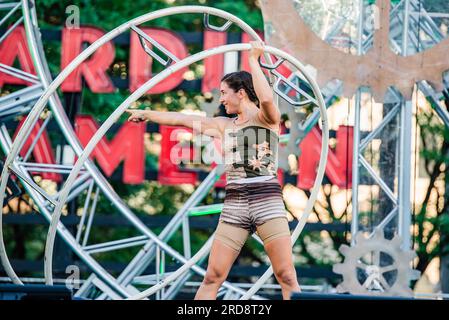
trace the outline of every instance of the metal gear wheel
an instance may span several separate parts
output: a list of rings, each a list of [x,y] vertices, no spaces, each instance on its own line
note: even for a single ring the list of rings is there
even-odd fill
[[[353,294],[360,294],[382,296],[412,296],[413,293],[409,286],[409,281],[419,277],[419,271],[411,269],[410,264],[411,260],[416,257],[416,253],[411,250],[405,251],[401,249],[401,239],[397,234],[390,240],[385,238],[382,229],[376,228],[372,237],[367,239],[360,231],[356,235],[356,241],[354,246],[343,245],[338,249],[345,257],[344,262],[333,266],[333,272],[343,275],[343,282],[337,286],[337,291],[341,293],[346,292]]]
[[[266,38],[268,44],[288,50],[294,55],[301,58],[304,63],[312,65],[320,71],[317,75],[317,81],[321,88],[329,81],[336,78],[343,82],[343,95],[351,98],[360,86],[366,86],[371,88],[375,101],[383,102],[389,87],[394,85],[408,101],[412,98],[414,83],[424,80],[430,83],[435,90],[442,91],[444,87],[442,80],[443,73],[449,69],[449,60],[445,59],[449,45],[449,39],[446,38],[433,47],[421,52],[411,55],[400,56],[389,47],[389,30],[393,25],[389,18],[394,9],[391,1],[385,0],[376,0],[374,5],[378,8],[379,28],[374,28],[372,47],[362,55],[354,55],[343,52],[333,47],[316,35],[301,16],[295,6],[295,1],[289,0],[270,1],[266,0],[260,2],[265,24],[265,29],[270,31]],[[333,60],[339,63],[328,63]]]

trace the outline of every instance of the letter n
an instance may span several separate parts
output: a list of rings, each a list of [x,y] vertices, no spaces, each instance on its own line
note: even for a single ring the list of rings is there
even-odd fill
[[[329,150],[327,164],[325,173],[327,177],[333,185],[336,185],[341,188],[351,188],[352,174],[352,162],[353,156],[352,152],[353,128],[348,126],[341,126],[337,132],[337,146],[335,151]],[[316,177],[316,170],[319,162],[321,151],[321,132],[315,127],[304,139],[300,144],[301,154],[299,158],[298,179],[297,186],[301,189],[306,190],[312,188]]]

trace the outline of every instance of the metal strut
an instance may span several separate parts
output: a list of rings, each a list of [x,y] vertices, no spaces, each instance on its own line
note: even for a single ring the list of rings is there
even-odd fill
[[[138,34],[140,42],[145,52],[162,64],[163,66],[167,67],[173,62],[171,61],[177,62],[180,60],[168,50],[160,44],[155,40],[153,39],[141,29],[133,25],[129,27]],[[165,60],[156,53],[147,45],[147,41],[151,43],[155,47],[165,54],[168,58]]]
[[[227,30],[232,24],[232,23],[233,22],[228,20],[223,26],[219,27],[211,25],[209,21],[209,14],[207,13],[205,13],[203,18],[204,26],[208,29],[219,32],[223,32]]]
[[[272,64],[268,64],[261,61],[261,57],[259,57],[259,62],[260,66],[270,71],[270,73],[276,77],[276,81],[273,85],[273,91],[289,103],[294,106],[303,106],[312,103],[318,106],[318,102],[312,97],[276,70],[286,59],[280,58],[276,62]],[[281,82],[285,83],[290,89],[307,98],[307,100],[297,101],[294,100],[285,93],[280,87]]]

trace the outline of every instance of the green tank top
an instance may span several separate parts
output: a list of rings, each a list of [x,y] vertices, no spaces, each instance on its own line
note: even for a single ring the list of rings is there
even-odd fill
[[[257,114],[246,122],[241,124],[236,124],[234,119],[225,127],[224,136],[224,161],[226,168],[226,177],[228,183],[238,180],[245,179],[253,180],[257,177],[265,177],[268,179],[277,176],[278,162],[278,153],[279,135],[271,129],[263,126],[257,118]]]

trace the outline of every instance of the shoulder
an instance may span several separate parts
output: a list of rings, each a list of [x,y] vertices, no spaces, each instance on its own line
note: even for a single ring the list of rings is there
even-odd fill
[[[279,132],[280,120],[280,118],[279,117],[279,121],[273,122],[275,123],[268,122],[265,118],[262,111],[260,109],[256,114],[254,118],[255,118],[255,122],[256,121],[264,127],[266,127],[278,133]]]
[[[281,115],[280,111],[277,105],[271,100],[265,102],[261,102],[259,112],[260,118],[265,122],[271,125],[276,125],[280,123]]]
[[[217,117],[207,118],[211,120],[220,131],[222,134],[225,130],[227,126],[232,125],[232,122],[233,118],[231,118],[223,116],[219,116]]]
[[[230,122],[231,122],[233,118],[231,118],[224,116],[219,116],[211,118],[217,121],[225,123]]]
[[[234,118],[231,118],[223,116],[220,116],[211,118],[213,122],[214,121],[218,124],[223,126],[224,128],[227,124],[231,124],[233,119]]]

